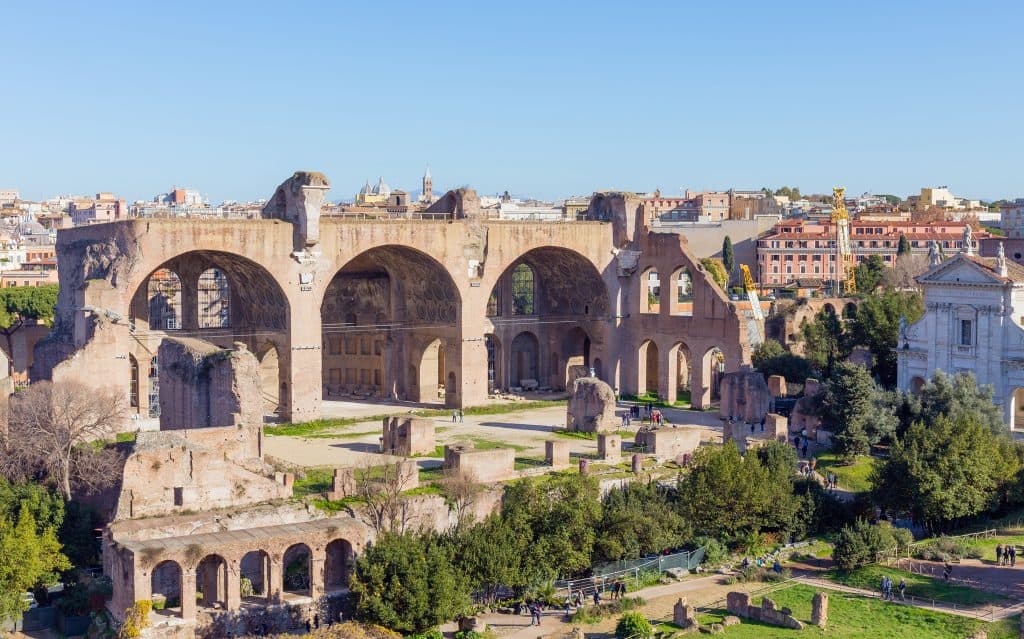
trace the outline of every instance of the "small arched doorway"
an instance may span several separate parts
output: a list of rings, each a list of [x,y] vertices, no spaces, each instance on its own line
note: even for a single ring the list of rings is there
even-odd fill
[[[346,589],[349,583],[350,566],[353,556],[351,544],[347,540],[339,539],[331,542],[326,546],[326,558],[324,567],[325,573],[325,586],[328,591]]]
[[[637,392],[638,396],[657,396],[658,393],[659,357],[657,345],[651,340],[647,340],[641,346],[639,352],[639,367],[640,371],[638,388]]]
[[[270,604],[271,599],[270,578],[270,560],[268,554],[260,549],[246,553],[242,558],[239,565],[240,579],[240,592],[243,600],[250,599]]]
[[[285,552],[283,558],[284,572],[282,590],[287,593],[311,596],[312,554],[308,546],[303,543],[291,545]]]
[[[201,596],[200,604],[205,607],[227,609],[228,573],[227,562],[219,555],[213,554],[204,557],[196,567],[196,590]]]
[[[526,383],[538,382],[539,378],[538,374],[539,370],[538,358],[539,354],[539,344],[537,338],[533,333],[527,331],[520,333],[513,339],[510,356],[510,384],[521,387]]]
[[[418,394],[414,394],[414,400],[423,403],[437,403],[442,396],[442,392],[445,382],[445,353],[444,342],[439,338],[435,338],[428,343],[424,349],[419,361],[418,376],[410,388],[418,390]],[[416,367],[412,366],[409,371],[415,375]]]
[[[182,572],[179,564],[171,559],[158,563],[151,573],[151,597],[158,613],[166,614],[181,617],[182,613],[181,604]]]
[[[485,334],[485,345],[487,352],[487,366],[488,392],[493,393],[497,390],[505,387],[502,373],[501,358],[502,355],[500,342],[496,336],[492,334]]]

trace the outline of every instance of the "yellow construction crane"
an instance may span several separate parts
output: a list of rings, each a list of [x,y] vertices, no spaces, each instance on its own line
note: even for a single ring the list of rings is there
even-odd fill
[[[741,263],[740,268],[743,275],[744,283],[748,298],[751,303],[754,317],[759,320],[763,320],[764,316],[760,304],[756,289],[756,285],[752,277],[749,267]]]
[[[834,187],[833,192],[833,203],[831,219],[836,228],[836,259],[834,281],[834,295],[848,294],[856,292],[855,270],[856,266],[856,261],[850,237],[850,228],[849,215],[845,206],[845,187]]]

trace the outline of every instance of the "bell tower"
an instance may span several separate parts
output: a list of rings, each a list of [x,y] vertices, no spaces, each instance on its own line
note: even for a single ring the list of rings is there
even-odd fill
[[[428,165],[422,179],[422,192],[420,198],[422,202],[429,204],[433,202],[434,200],[432,189],[432,178],[429,167]]]

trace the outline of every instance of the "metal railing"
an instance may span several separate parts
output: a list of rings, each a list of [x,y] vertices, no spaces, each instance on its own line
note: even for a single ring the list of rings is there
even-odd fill
[[[694,570],[704,560],[705,548],[701,547],[696,550],[633,560],[622,560],[593,567],[593,576],[572,580],[559,580],[553,583],[557,592],[580,592],[584,595],[606,591],[611,583],[629,579],[639,586],[641,573],[655,572],[659,573],[673,569]]]

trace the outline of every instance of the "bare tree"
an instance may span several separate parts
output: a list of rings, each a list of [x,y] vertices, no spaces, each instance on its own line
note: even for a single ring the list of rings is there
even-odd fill
[[[97,390],[76,382],[53,382],[41,381],[12,396],[8,407],[7,432],[0,435],[0,471],[10,478],[29,477],[45,480],[59,488],[66,499],[72,498],[72,486],[93,493],[114,483],[120,455],[102,443],[114,435],[123,424],[126,416],[125,397],[114,390]]]
[[[461,530],[463,526],[471,522],[472,510],[477,502],[480,495],[483,491],[483,487],[472,473],[455,469],[447,469],[444,474],[444,478],[441,483],[441,488],[451,511],[455,512],[456,520],[456,530]]]
[[[414,473],[419,471],[415,465],[409,466],[400,461],[377,466],[365,466],[355,470],[356,494],[363,502],[362,510],[364,521],[379,534],[383,532],[405,532],[410,522],[412,515],[409,505],[409,500],[401,493],[413,487]]]
[[[887,284],[899,290],[920,289],[915,279],[929,270],[929,260],[926,255],[914,254],[899,256],[893,268],[885,270],[884,279]]]

